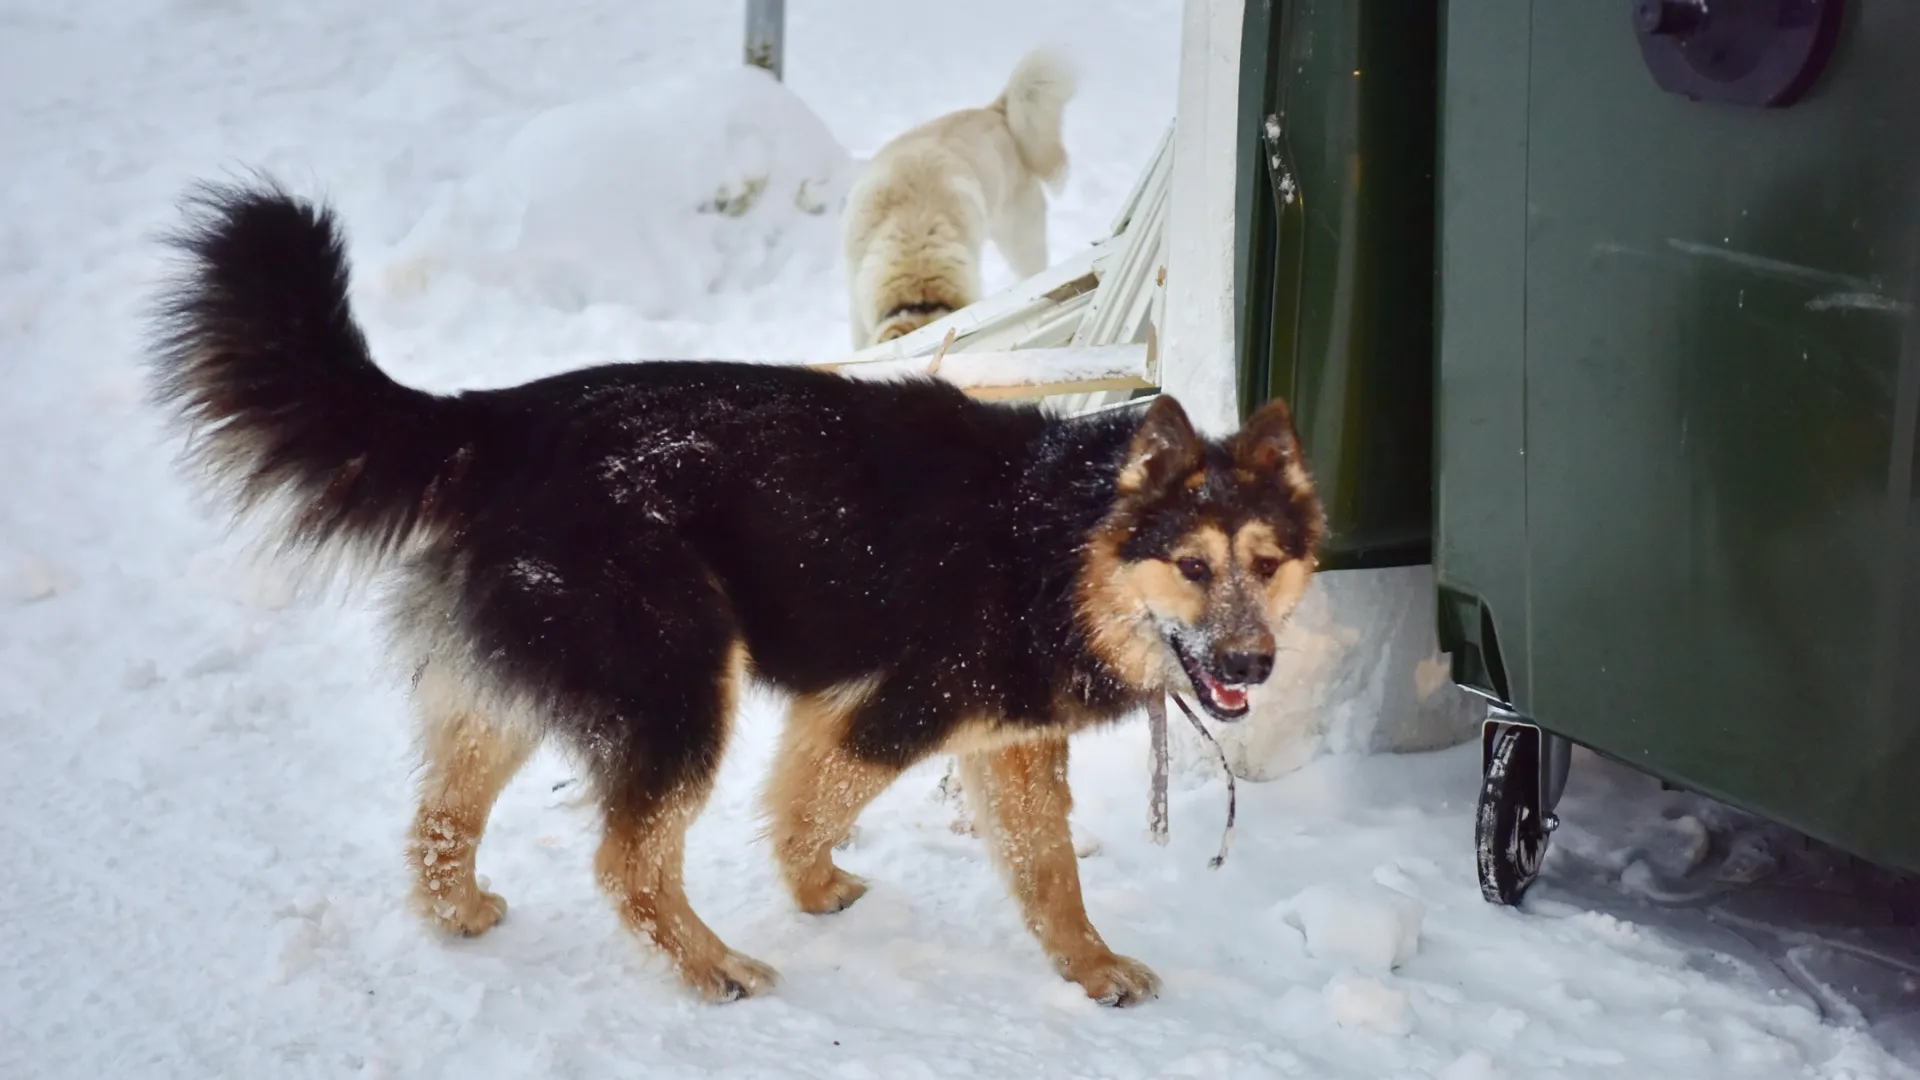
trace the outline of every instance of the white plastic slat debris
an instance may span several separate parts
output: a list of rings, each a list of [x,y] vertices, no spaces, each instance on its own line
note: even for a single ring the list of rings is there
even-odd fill
[[[1013,351],[972,352],[948,351],[937,368],[937,375],[979,397],[1037,396],[1035,390],[1048,387],[1072,387],[1081,391],[1150,388],[1145,379],[1149,349],[1144,343],[1093,347],[1036,348]],[[931,374],[929,358],[911,357],[888,360],[820,366],[853,377],[879,379]]]

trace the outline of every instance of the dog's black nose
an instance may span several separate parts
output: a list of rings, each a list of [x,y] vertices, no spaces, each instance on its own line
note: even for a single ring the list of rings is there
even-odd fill
[[[1223,681],[1234,684],[1256,684],[1264,682],[1270,675],[1274,666],[1274,655],[1269,652],[1230,652],[1221,654],[1218,659],[1218,670]]]

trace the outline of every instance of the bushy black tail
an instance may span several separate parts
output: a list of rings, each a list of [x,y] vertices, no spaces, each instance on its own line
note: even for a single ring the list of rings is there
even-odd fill
[[[344,239],[330,211],[266,183],[200,187],[187,200],[188,223],[169,242],[187,256],[184,272],[161,299],[153,360],[156,399],[174,411],[189,433],[189,458],[226,486],[240,513],[270,507],[285,511],[277,526],[282,547],[324,556],[357,555],[379,562],[426,530],[445,525],[479,435],[474,399],[436,396],[395,382],[375,364],[348,304],[349,271]]]

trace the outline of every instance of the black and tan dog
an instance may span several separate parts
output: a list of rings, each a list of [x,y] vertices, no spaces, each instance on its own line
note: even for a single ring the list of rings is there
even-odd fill
[[[720,1001],[770,988],[775,972],[726,946],[690,908],[681,884],[685,834],[711,788],[744,680],[761,679],[794,699],[765,802],[779,868],[799,907],[814,914],[843,910],[867,887],[830,858],[863,806],[912,764],[938,752],[961,754],[978,821],[1032,929],[1060,972],[1102,1003],[1128,1004],[1154,995],[1157,977],[1106,946],[1084,911],[1068,827],[1067,736],[1135,711],[1151,693],[1192,688],[1213,716],[1232,720],[1271,670],[1275,631],[1306,588],[1323,522],[1286,407],[1269,404],[1229,441],[1201,439],[1171,397],[1137,413],[1074,420],[976,401],[938,381],[861,382],[807,369],[709,361],[604,365],[505,389],[438,396],[398,384],[377,368],[349,309],[345,245],[329,212],[264,185],[203,189],[179,243],[189,263],[165,301],[155,355],[158,396],[187,426],[197,463],[226,485],[238,511],[278,510],[275,534],[290,551],[398,573],[391,613],[397,647],[414,668],[425,772],[410,853],[421,910],[439,926],[471,936],[495,925],[506,905],[475,882],[475,853],[496,796],[542,739],[559,739],[583,760],[605,814],[597,875],[628,926],[662,948],[696,992]]]

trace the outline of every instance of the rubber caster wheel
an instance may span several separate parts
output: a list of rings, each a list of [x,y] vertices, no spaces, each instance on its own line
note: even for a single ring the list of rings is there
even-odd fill
[[[1476,852],[1478,875],[1483,897],[1493,904],[1515,907],[1538,876],[1555,822],[1541,807],[1540,731],[1527,725],[1495,725],[1484,742],[1484,779],[1478,802],[1476,820]]]

